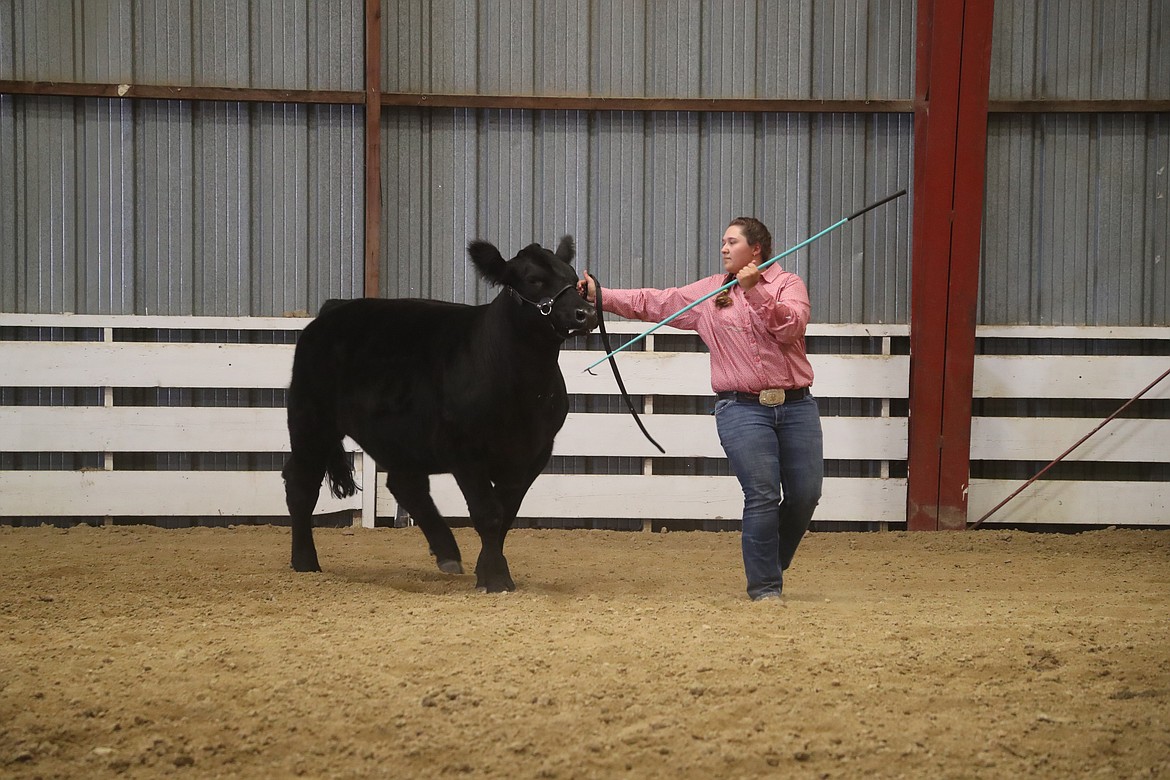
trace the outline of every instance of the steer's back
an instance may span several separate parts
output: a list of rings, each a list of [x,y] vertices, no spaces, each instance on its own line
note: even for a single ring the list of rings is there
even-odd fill
[[[555,364],[534,374],[530,365],[501,365],[507,359],[497,343],[508,335],[485,333],[485,307],[435,301],[361,299],[323,306],[322,314],[305,329],[297,346],[289,398],[290,427],[295,414],[305,413],[331,425],[338,435],[349,435],[386,468],[398,466],[435,473],[449,472],[457,460],[482,459],[507,463],[530,460],[549,447],[567,412],[563,379]],[[540,396],[534,405],[525,404],[523,395]]]

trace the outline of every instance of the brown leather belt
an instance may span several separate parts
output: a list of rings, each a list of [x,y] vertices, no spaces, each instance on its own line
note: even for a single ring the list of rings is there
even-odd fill
[[[721,400],[730,399],[745,403],[753,403],[771,407],[804,399],[810,392],[810,387],[791,389],[767,389],[758,394],[735,391],[724,391],[717,393],[717,398]]]

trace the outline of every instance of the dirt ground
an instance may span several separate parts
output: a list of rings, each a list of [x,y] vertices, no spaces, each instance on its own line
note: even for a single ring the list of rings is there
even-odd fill
[[[418,529],[318,529],[323,575],[295,574],[287,567],[289,530],[272,527],[178,530],[85,528],[0,528],[0,777],[202,777],[796,778],[1170,777],[1170,532],[1112,530],[1061,536],[999,531],[935,534],[818,533],[807,536],[780,602],[751,603],[744,595],[737,534],[517,530],[506,545],[518,591],[498,596],[474,592],[474,575],[446,576],[433,567]],[[473,532],[459,530],[465,560],[479,553]]]

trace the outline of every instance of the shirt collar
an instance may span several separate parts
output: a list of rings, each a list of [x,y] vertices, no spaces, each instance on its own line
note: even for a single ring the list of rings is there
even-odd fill
[[[783,273],[783,269],[778,264],[774,263],[761,271],[761,275],[766,282],[774,282],[779,274]]]

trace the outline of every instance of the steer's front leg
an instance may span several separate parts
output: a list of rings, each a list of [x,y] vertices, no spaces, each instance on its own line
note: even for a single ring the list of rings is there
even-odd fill
[[[484,474],[466,471],[453,475],[465,497],[474,526],[481,540],[481,551],[476,564],[477,589],[492,593],[514,591],[515,587],[502,547],[505,532],[504,521],[504,512],[490,481]]]
[[[510,573],[508,563],[498,543],[492,546],[481,532],[481,539],[482,545],[476,568],[477,581],[476,585],[477,589],[489,593],[509,592],[515,590],[515,585]]]

